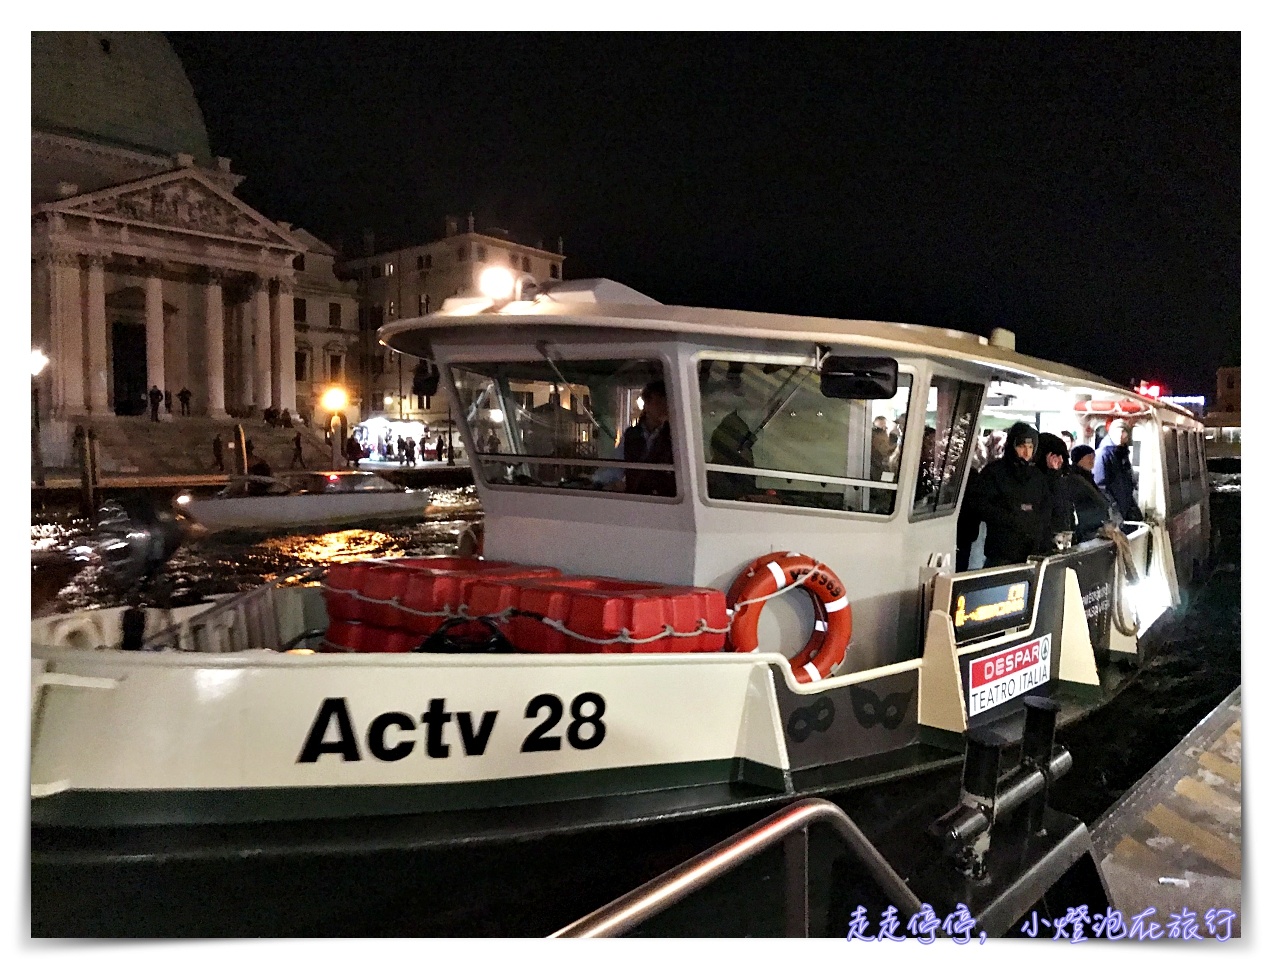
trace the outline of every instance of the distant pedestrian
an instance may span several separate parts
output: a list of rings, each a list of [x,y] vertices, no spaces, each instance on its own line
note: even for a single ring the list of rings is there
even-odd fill
[[[292,440],[293,450],[291,462],[288,468],[294,468],[298,463],[302,469],[307,467],[304,460],[302,446],[303,442],[301,434],[297,432]]]
[[[416,441],[412,438],[408,437],[406,440],[406,463],[414,467],[416,460]]]
[[[351,434],[347,439],[346,444],[346,459],[351,464],[354,469],[358,469],[361,458],[363,457],[361,445],[355,437]]]
[[[180,412],[182,416],[190,416],[190,403],[192,396],[192,392],[184,386],[179,392],[177,396],[180,404]]]
[[[165,409],[168,414],[172,414],[173,408],[173,396],[171,390],[164,390],[164,401]]]
[[[443,437],[439,434],[435,447],[435,460],[440,462],[443,459],[445,443]]]
[[[224,472],[223,447],[222,440],[218,432],[212,440],[213,463],[218,471]]]
[[[403,436],[398,436],[396,444],[396,451],[399,463],[403,465],[406,463],[406,441]]]
[[[283,427],[287,429],[293,429],[293,418],[288,408],[284,408],[281,415],[280,420]]]
[[[500,441],[498,434],[492,429],[487,436],[484,445],[484,450],[489,453],[499,453]]]
[[[155,422],[159,422],[159,408],[164,399],[164,393],[159,389],[157,385],[153,385],[148,395],[150,406],[151,421]]]

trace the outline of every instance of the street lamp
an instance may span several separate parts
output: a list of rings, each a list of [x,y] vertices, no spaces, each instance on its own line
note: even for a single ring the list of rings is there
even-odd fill
[[[45,480],[40,433],[39,404],[39,389],[37,380],[49,362],[49,358],[38,347],[31,350],[31,372],[32,376],[31,399],[31,421],[33,470],[36,485],[41,487],[45,486]]]
[[[321,407],[330,413],[328,427],[331,440],[331,458],[333,470],[342,468],[344,460],[344,447],[348,434],[347,418],[343,412],[348,403],[348,393],[340,386],[331,386],[323,393],[320,400]]]

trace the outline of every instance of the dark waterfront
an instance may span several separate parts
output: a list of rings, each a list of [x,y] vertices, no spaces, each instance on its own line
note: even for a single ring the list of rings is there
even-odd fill
[[[343,528],[334,531],[218,532],[183,545],[140,592],[141,605],[180,606],[199,602],[204,595],[240,592],[299,569],[372,556],[439,556],[454,552],[459,534],[482,515],[473,486],[455,489],[428,489],[428,502],[440,511],[423,521],[369,522],[358,528]],[[104,581],[98,568],[91,564],[53,592],[37,612],[43,615],[87,608],[126,605],[126,593]],[[32,513],[31,550],[72,549],[91,534],[90,521],[82,515],[64,508]]]
[[[235,879],[213,864],[137,865],[120,874],[104,875],[100,906],[49,918],[38,904],[68,890],[54,871],[32,872],[33,934],[109,936],[276,936],[545,936],[767,815],[768,811],[744,811],[687,822],[579,834],[504,845],[466,845],[424,852],[404,849],[371,852],[355,872],[320,857],[266,864],[263,879],[317,888],[324,894],[323,917],[308,921],[302,904],[286,929],[272,924],[228,890]],[[1186,609],[1166,627],[1159,651],[1135,680],[1105,708],[1060,735],[1074,755],[1074,767],[1053,792],[1052,804],[1091,825],[1241,681],[1240,604],[1240,494],[1212,495],[1213,528],[1218,534],[1218,566],[1205,585],[1190,592]],[[239,589],[301,566],[371,554],[443,554],[453,550],[458,532],[479,513],[468,489],[454,493],[457,515],[423,523],[308,535],[209,537],[176,555],[159,578],[174,598]],[[648,935],[737,937],[783,934],[781,859],[773,850],[728,875],[713,891],[681,904],[647,924]],[[931,821],[955,803],[959,770],[945,769],[834,798],[898,868],[930,850],[923,833]],[[811,925],[814,935],[842,936],[856,898],[854,871],[832,838],[815,828],[811,834]],[[56,595],[58,611],[110,600],[90,575],[82,575]],[[162,910],[116,905],[143,884],[148,898],[164,898]],[[209,913],[207,888],[224,882],[216,913]],[[33,526],[33,546],[40,530],[55,538],[49,524]],[[328,894],[339,885],[342,901],[333,904]]]

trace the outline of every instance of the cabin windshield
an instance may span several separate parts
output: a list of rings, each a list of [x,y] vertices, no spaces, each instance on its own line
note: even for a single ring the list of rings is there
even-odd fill
[[[668,497],[677,495],[662,364],[654,360],[544,360],[453,365],[451,371],[462,411],[476,449],[475,462],[488,484],[589,490]]]
[[[886,515],[893,513],[912,384],[911,374],[899,374],[897,393],[888,400],[840,400],[822,396],[818,370],[807,364],[735,361],[701,358],[698,373],[708,497],[716,500],[741,501]]]

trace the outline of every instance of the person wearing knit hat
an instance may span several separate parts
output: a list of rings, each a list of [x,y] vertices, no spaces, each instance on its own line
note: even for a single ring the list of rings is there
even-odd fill
[[[1088,445],[1077,445],[1071,451],[1071,473],[1066,479],[1067,490],[1074,507],[1076,518],[1074,542],[1082,542],[1094,538],[1102,525],[1108,521],[1113,521],[1115,516],[1121,517],[1116,508],[1096,485],[1092,475],[1096,451]]]
[[[1096,453],[1093,475],[1095,484],[1117,507],[1125,521],[1141,521],[1143,517],[1135,499],[1136,484],[1130,458],[1131,428],[1125,421],[1118,419],[1110,424],[1108,433]]]
[[[986,522],[985,565],[989,567],[1024,562],[1028,556],[1052,551],[1050,527],[1051,491],[1043,474],[1032,461],[1039,438],[1038,432],[1028,424],[1018,422],[1009,429],[1003,456],[990,463],[975,480],[975,490],[965,501],[971,501],[978,520]]]

